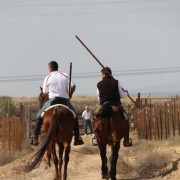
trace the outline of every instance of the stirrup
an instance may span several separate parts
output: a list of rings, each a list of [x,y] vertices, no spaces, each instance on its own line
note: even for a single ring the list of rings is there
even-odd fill
[[[129,147],[133,145],[132,143],[132,139],[129,138],[129,139],[125,141],[124,139],[123,143],[124,147]]]

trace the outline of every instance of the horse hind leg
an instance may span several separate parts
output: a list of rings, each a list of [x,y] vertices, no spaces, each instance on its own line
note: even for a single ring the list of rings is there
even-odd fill
[[[111,162],[110,176],[111,180],[116,180],[116,169],[118,157],[118,153],[120,148],[120,142],[115,142],[115,144],[114,142],[112,146],[111,144],[111,160],[110,164]]]
[[[106,149],[106,144],[104,144],[98,143],[99,148],[100,152],[100,154],[102,162],[101,170],[102,174],[102,179],[108,179],[108,169],[107,164]]]
[[[54,180],[58,180],[59,178],[58,164],[58,159],[56,154],[55,143],[52,143],[50,147],[51,147],[52,157],[53,155],[53,160],[55,167],[55,173]]]
[[[46,156],[47,160],[46,158],[47,161],[45,169],[49,169],[47,168],[51,167],[51,161],[50,163],[51,159],[51,153],[49,147],[47,149]]]
[[[63,180],[67,180],[67,168],[69,160],[70,148],[70,144],[66,144],[65,146],[65,150],[64,163],[64,169]]]
[[[62,179],[62,169],[63,161],[63,157],[64,147],[62,143],[58,143],[59,147],[59,171],[60,179]]]

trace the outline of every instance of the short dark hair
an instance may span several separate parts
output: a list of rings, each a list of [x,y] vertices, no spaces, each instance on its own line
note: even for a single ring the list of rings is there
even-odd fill
[[[55,61],[50,61],[52,62],[48,62],[50,63],[48,64],[51,69],[55,71],[59,70],[58,69],[58,63]]]
[[[101,71],[101,73],[105,75],[106,76],[111,76],[112,74],[112,72],[110,68],[108,67],[104,67]]]

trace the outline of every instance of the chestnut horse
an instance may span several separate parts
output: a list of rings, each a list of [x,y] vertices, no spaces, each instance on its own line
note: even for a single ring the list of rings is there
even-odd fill
[[[111,150],[110,165],[111,165],[110,170],[110,176],[111,180],[116,180],[116,167],[118,158],[118,154],[120,147],[120,143],[121,139],[125,136],[126,128],[126,120],[124,116],[123,112],[121,108],[117,106],[112,106],[111,103],[103,105],[99,110],[94,121],[94,133],[96,137],[98,144],[99,149],[102,162],[101,170],[102,172],[102,179],[108,179],[109,177],[107,162],[106,151],[106,147],[107,145],[111,146]]]
[[[43,119],[43,124],[46,135],[43,141],[40,145],[39,149],[35,155],[35,157],[32,163],[28,166],[28,170],[32,170],[34,169],[40,164],[45,152],[46,150],[47,152],[47,165],[52,165],[50,164],[51,154],[55,167],[55,175],[54,179],[60,179],[66,180],[67,178],[67,168],[69,159],[70,149],[72,139],[73,135],[74,119],[75,114],[72,110],[67,107],[63,105],[54,105],[54,107],[50,108],[47,109],[44,114]],[[41,107],[48,99],[48,98],[47,94],[43,94],[42,90],[41,88],[41,92],[39,96],[39,101]],[[62,175],[63,155],[64,151],[65,151],[64,158],[64,170],[63,177],[62,179]],[[58,145],[59,149],[59,160],[56,153],[56,147],[55,149],[56,144]]]

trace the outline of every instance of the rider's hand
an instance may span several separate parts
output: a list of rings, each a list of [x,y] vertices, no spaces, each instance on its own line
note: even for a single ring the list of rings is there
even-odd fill
[[[129,96],[129,94],[128,90],[126,91],[128,96]]]
[[[125,92],[126,92],[129,97],[129,93],[127,89],[126,90],[123,88],[121,89]]]

